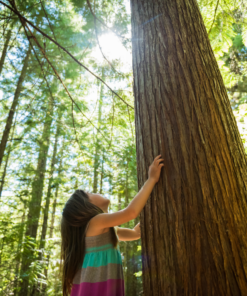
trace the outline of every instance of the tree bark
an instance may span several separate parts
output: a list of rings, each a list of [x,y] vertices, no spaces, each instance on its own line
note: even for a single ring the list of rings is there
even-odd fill
[[[34,179],[32,183],[32,188],[31,199],[29,204],[28,217],[28,222],[25,235],[36,239],[41,208],[41,204],[43,192],[44,183],[46,168],[47,157],[48,153],[50,137],[50,130],[52,122],[52,118],[54,105],[54,100],[51,96],[49,103],[48,110],[47,110],[43,129],[42,136],[40,142],[40,147],[39,151],[37,168]],[[24,250],[23,254],[21,275],[24,275],[28,274],[30,265],[33,260],[36,260],[33,255],[33,251]],[[23,279],[22,286],[20,291],[19,296],[24,296],[28,295],[28,277],[24,276]],[[29,255],[25,259],[24,257],[29,251]]]
[[[156,156],[161,154],[164,161],[160,179],[140,215],[141,225],[144,294],[149,296],[156,295],[182,296],[187,295],[247,295],[247,242],[246,229],[247,207],[246,201],[247,189],[246,159],[244,149],[219,68],[211,47],[203,21],[196,0],[141,0],[131,0],[132,36],[135,112],[138,184],[140,189],[148,176],[148,167]]]
[[[22,69],[21,74],[18,81],[16,90],[14,96],[13,102],[9,112],[5,127],[2,137],[0,145],[0,168],[1,166],[1,165],[9,135],[15,112],[16,107],[18,103],[18,101],[21,91],[23,83],[26,73],[28,65],[29,58],[31,53],[31,47],[30,44],[23,62],[23,66]]]

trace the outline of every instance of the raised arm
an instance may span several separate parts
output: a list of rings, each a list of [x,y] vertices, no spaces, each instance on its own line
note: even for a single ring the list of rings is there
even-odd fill
[[[154,159],[153,163],[149,166],[148,176],[149,176],[147,180],[141,189],[125,209],[119,211],[114,213],[105,213],[99,214],[92,218],[90,224],[94,227],[100,229],[117,226],[125,223],[131,220],[136,218],[138,216],[145,205],[153,189],[154,185],[158,182],[160,175],[161,169],[164,164],[162,163],[163,159],[161,159],[161,154]]]
[[[140,239],[141,235],[140,228],[140,222],[132,229],[119,227],[115,227],[117,228],[117,234],[120,241],[131,241],[135,240]]]

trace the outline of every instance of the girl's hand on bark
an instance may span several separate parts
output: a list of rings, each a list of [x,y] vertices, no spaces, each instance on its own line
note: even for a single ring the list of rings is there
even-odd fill
[[[160,158],[161,156],[162,155],[158,155],[157,158],[156,156],[153,162],[149,167],[148,175],[151,180],[155,181],[155,183],[157,183],[160,177],[161,169],[164,165],[165,164],[161,163],[164,159]]]

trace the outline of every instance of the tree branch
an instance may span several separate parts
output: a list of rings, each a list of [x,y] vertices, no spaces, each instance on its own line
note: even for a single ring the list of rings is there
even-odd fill
[[[33,39],[39,48],[43,55],[46,60],[53,70],[59,80],[62,84],[69,97],[71,100],[82,114],[83,116],[87,118],[87,119],[91,124],[103,137],[106,141],[108,144],[108,141],[102,133],[92,122],[82,111],[76,102],[75,102],[67,88],[63,82],[60,76],[46,55],[44,50],[41,46],[36,38],[28,26],[23,19],[19,16],[21,22],[24,28],[26,35],[32,48],[39,63],[40,65],[40,62],[35,51],[33,47],[30,39]],[[45,76],[44,78],[48,86],[51,96],[52,96],[48,81],[47,80]],[[27,28],[32,38],[28,38],[29,37],[27,33],[26,28]],[[43,73],[43,69],[41,65],[41,69]],[[15,3],[11,4],[14,5],[15,5]]]
[[[53,65],[52,64],[46,55],[44,50],[41,46],[38,41],[33,34],[28,26],[24,22],[24,26],[26,26],[29,31],[29,32],[33,37],[32,39],[34,40],[41,51],[43,55],[47,61],[48,63],[51,67],[59,80],[62,84],[69,97],[71,100],[75,105],[84,117],[90,122],[93,127],[97,129],[98,132],[102,135],[104,139],[108,142],[108,141],[105,137],[101,132],[92,122],[82,111],[78,104],[75,102],[67,88],[63,82],[63,81]]]
[[[96,22],[96,18],[94,18],[95,32],[97,42],[100,49],[101,53],[106,61],[107,61],[113,70],[120,75],[122,75],[122,73],[119,73],[114,67],[111,62],[107,59],[102,50],[99,40],[98,35]]]
[[[214,17],[212,24],[208,33],[208,37],[210,33],[214,24],[215,20],[218,7],[219,3],[219,0],[218,0],[216,6],[215,10]]]
[[[122,38],[129,40],[129,39],[118,34],[110,28],[100,19],[96,16],[92,9],[92,8],[91,4],[89,0],[86,0],[91,13],[95,19],[96,19],[104,26],[109,30],[119,37]]]
[[[20,20],[24,21],[34,28],[35,29],[44,36],[54,43],[69,55],[72,59],[86,70],[96,78],[102,82],[105,86],[128,106],[132,109],[135,109],[125,101],[105,82],[98,76],[95,74],[88,68],[80,62],[68,51],[52,38],[42,31],[23,16],[15,9],[17,8],[13,8],[8,5],[0,0],[0,3],[7,7],[13,12],[19,16]]]

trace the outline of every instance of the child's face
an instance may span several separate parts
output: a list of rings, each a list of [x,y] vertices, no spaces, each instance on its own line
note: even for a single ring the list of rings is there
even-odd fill
[[[102,209],[105,213],[108,213],[108,207],[110,203],[110,200],[102,195],[98,193],[88,193],[87,191],[87,193],[89,197],[90,202]]]

